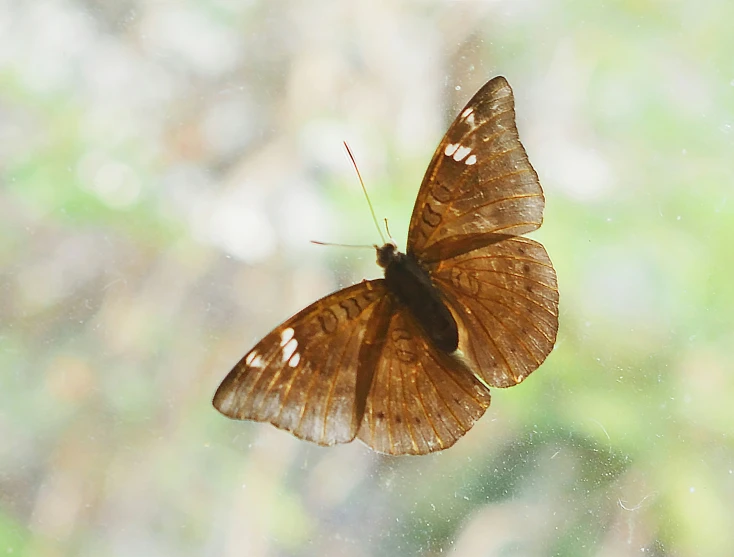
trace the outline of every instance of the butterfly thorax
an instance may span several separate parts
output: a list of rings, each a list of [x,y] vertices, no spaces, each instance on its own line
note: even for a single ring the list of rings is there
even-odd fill
[[[444,302],[439,291],[432,282],[428,273],[414,256],[400,253],[394,243],[387,243],[381,247],[377,247],[377,263],[385,269],[385,279],[388,289],[393,295],[397,302],[407,306],[413,316],[426,333],[435,347],[448,353],[454,352],[458,346],[458,329],[455,319]]]

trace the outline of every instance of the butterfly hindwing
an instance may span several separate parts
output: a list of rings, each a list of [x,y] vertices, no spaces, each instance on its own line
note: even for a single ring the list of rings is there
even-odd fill
[[[556,275],[546,251],[540,243],[527,238],[515,237],[434,264],[431,273],[433,281],[441,291],[459,323],[460,340],[459,347],[482,379],[491,386],[504,387],[515,385],[524,379],[541,364],[553,347],[558,327],[558,293]]]
[[[363,282],[330,295],[316,302],[289,319],[266,336],[238,363],[221,384],[214,397],[214,406],[227,417],[268,422],[301,438],[323,445],[353,441],[360,425],[371,377],[389,318],[384,280]]]
[[[523,234],[540,227],[545,200],[538,178],[519,139],[516,127],[513,92],[505,78],[496,77],[483,86],[468,103],[449,128],[433,156],[420,188],[410,223],[408,239],[408,252],[414,254],[425,263],[453,256],[500,239],[502,235],[510,236]]]
[[[490,392],[475,376],[463,360],[433,347],[406,307],[395,304],[385,338],[384,346],[377,364],[362,423],[358,435],[360,439],[374,450],[392,455],[413,454],[424,454],[450,447],[471,428],[474,422],[481,417],[490,403]]]

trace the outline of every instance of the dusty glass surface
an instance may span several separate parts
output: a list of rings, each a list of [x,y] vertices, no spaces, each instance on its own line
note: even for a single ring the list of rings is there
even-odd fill
[[[386,2],[269,1],[127,2],[0,0],[0,553],[38,557],[110,555],[367,556],[388,555],[729,556],[734,546],[734,396],[732,310],[734,306],[734,65],[733,2],[438,1]],[[558,343],[545,364],[518,388],[493,391],[493,405],[471,431],[449,451],[424,457],[385,458],[357,443],[320,449],[267,425],[227,421],[211,407],[212,392],[234,363],[271,327],[323,294],[379,273],[372,251],[314,247],[308,239],[361,243],[379,241],[340,141],[350,141],[379,216],[386,216],[402,249],[415,194],[430,156],[456,111],[488,78],[504,74],[515,89],[519,131],[547,195],[545,223],[533,236],[544,243],[558,271],[562,310]]]

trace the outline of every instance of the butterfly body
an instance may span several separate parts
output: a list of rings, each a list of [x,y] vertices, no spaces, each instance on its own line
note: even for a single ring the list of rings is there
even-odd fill
[[[491,402],[488,386],[506,387],[518,384],[539,367],[554,346],[558,325],[558,292],[555,271],[542,244],[520,236],[541,226],[544,201],[541,185],[517,134],[512,89],[502,76],[489,80],[459,113],[435,151],[421,185],[410,222],[406,254],[400,253],[392,242],[376,248],[378,264],[385,269],[385,279],[366,280],[321,298],[277,327],[249,351],[223,380],[214,397],[214,406],[227,417],[268,422],[303,439],[323,445],[348,442],[357,438],[376,451],[395,455],[424,454],[450,447],[481,417]]]
[[[440,292],[432,282],[429,274],[415,258],[412,254],[404,254],[397,251],[392,243],[388,243],[378,249],[378,263],[385,268],[385,282],[388,289],[401,304],[405,305],[424,331],[436,348],[448,353],[455,352],[459,341],[457,324],[450,311],[442,300]]]

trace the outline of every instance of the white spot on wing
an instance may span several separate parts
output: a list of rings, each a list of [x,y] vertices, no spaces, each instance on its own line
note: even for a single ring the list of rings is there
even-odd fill
[[[297,348],[298,344],[297,340],[294,338],[290,338],[283,347],[282,354],[282,362],[288,361],[295,352]]]
[[[296,367],[298,364],[300,360],[300,353],[296,352],[290,359],[288,363],[289,367]]]
[[[284,346],[293,338],[294,334],[294,329],[289,327],[289,328],[284,329],[281,333],[281,341],[280,346],[282,347]]]
[[[459,146],[458,142],[457,144],[448,144],[445,149],[444,152],[445,155],[451,157],[449,156],[455,155],[454,154],[459,147]]]
[[[251,365],[253,361],[258,355],[257,350],[253,350],[246,356],[245,361],[246,365]]]
[[[470,166],[475,164],[477,161],[477,157],[473,154],[472,154],[465,160],[465,164]]]
[[[473,128],[475,125],[475,118],[473,113],[469,113],[465,120],[465,121],[467,124]]]
[[[456,151],[453,156],[453,159],[458,162],[463,160],[466,156],[470,154],[472,149],[469,147],[460,146]]]
[[[252,361],[249,365],[254,368],[262,368],[263,366],[263,361],[262,357],[258,354]]]
[[[462,112],[461,116],[462,118],[466,118],[472,114],[474,110],[473,107],[468,107]]]

